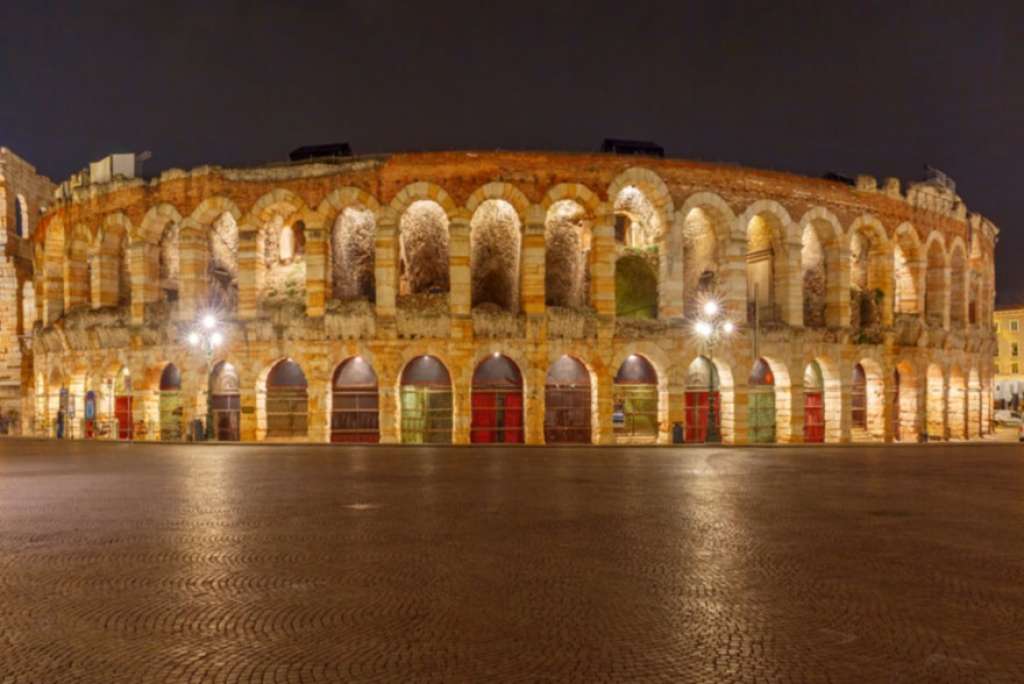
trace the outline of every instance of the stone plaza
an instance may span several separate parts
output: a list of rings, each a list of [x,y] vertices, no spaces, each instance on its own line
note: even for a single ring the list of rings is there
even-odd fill
[[[639,681],[692,682],[1018,682],[1024,680],[1024,525],[1024,473],[1017,444],[643,448],[633,447],[452,447],[138,444],[9,440],[0,442],[0,682]]]

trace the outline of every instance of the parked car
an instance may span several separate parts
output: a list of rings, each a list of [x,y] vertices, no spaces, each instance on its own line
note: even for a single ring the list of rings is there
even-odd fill
[[[1024,424],[1021,413],[1010,410],[996,410],[993,415],[993,419],[997,425],[1006,426],[1020,426]]]

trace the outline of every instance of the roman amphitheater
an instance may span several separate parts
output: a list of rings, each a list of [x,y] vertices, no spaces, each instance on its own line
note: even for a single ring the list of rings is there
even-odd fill
[[[446,152],[326,159],[244,168],[205,167],[165,172],[154,178],[81,178],[56,186],[28,212],[7,188],[6,353],[17,353],[19,429],[27,433],[81,438],[172,440],[208,435],[218,440],[413,443],[661,443],[721,440],[725,443],[895,441],[976,438],[990,430],[996,226],[964,205],[949,183],[809,177],[716,164],[612,154]],[[736,327],[728,333],[696,334],[709,301]]]

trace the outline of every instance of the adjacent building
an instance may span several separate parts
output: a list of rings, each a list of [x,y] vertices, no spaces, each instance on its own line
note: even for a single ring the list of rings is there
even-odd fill
[[[1024,307],[998,308],[994,313],[994,320],[997,342],[994,352],[994,402],[997,409],[1011,408],[1015,410],[1020,409],[1024,400],[1024,357],[1022,353],[1024,347]]]

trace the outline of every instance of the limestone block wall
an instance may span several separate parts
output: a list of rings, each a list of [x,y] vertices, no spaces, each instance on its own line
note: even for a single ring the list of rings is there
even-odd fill
[[[682,161],[530,153],[436,153],[359,159],[341,163],[171,171],[152,181],[132,180],[81,188],[47,212],[30,244],[40,291],[33,308],[45,325],[33,335],[31,376],[44,387],[23,389],[24,403],[45,409],[39,425],[53,425],[64,388],[76,403],[128,368],[139,436],[159,434],[159,377],[169,362],[182,371],[184,420],[205,419],[207,361],[184,342],[202,314],[215,313],[226,341],[210,361],[229,361],[240,377],[240,438],[265,439],[269,432],[267,379],[276,362],[297,362],[307,380],[306,439],[330,439],[333,371],[346,359],[361,355],[377,373],[380,441],[401,441],[403,411],[399,379],[408,361],[428,354],[442,361],[452,381],[452,441],[463,444],[472,438],[474,371],[495,354],[512,360],[522,382],[522,433],[528,444],[545,441],[545,387],[548,368],[565,354],[581,361],[589,378],[590,441],[668,442],[674,424],[694,422],[686,370],[699,355],[711,356],[715,369],[723,440],[743,444],[769,420],[778,442],[801,442],[808,423],[821,420],[825,441],[978,437],[988,431],[984,397],[990,395],[995,226],[956,202],[934,204],[941,193],[860,180],[857,186],[784,174]],[[615,268],[625,253],[637,254],[657,286],[652,319],[618,318]],[[709,348],[694,330],[704,300],[715,299],[738,330]],[[629,399],[615,380],[620,367],[639,356],[655,369],[642,400]],[[867,422],[862,430],[851,425],[853,368],[865,368]],[[851,310],[850,283],[870,292],[879,310],[868,329]],[[770,369],[770,415],[762,398],[752,403],[751,371],[760,358]],[[822,369],[821,409],[814,405],[802,378],[811,362]],[[295,297],[277,298],[274,277],[298,272]],[[548,258],[567,244],[577,246],[580,259]],[[941,320],[928,326],[926,300],[941,308]],[[223,283],[237,283],[237,297],[225,296]],[[949,315],[967,307],[970,298],[975,316]],[[175,290],[161,273],[177,272]],[[748,277],[762,279],[756,298]]]

